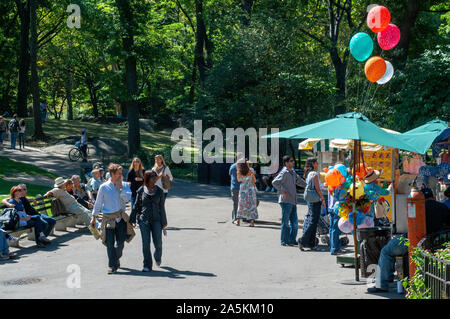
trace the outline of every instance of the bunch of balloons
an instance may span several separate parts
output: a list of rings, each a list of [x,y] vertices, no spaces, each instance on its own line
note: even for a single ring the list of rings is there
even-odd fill
[[[394,72],[392,64],[379,56],[374,56],[370,58],[374,47],[372,39],[367,33],[359,32],[352,37],[350,41],[350,51],[352,55],[357,61],[362,62],[367,61],[364,68],[367,79],[371,82],[381,84],[388,83],[393,76]],[[382,50],[389,50],[395,47],[398,43],[400,39],[400,29],[395,25],[390,23],[391,17],[389,10],[386,7],[378,5],[371,5],[367,17],[367,25],[373,32],[377,34],[377,42]]]
[[[355,195],[353,198],[353,176],[347,173],[347,167],[339,163],[338,165],[329,167],[326,171],[325,178],[325,184],[328,188],[330,193],[335,199],[334,211],[340,218],[338,225],[339,229],[344,233],[350,233],[353,229],[353,215],[352,211],[353,207],[352,203],[355,203],[356,215],[356,223],[358,228],[373,227],[374,223],[373,219],[374,217],[371,211],[372,203],[370,199],[365,192],[366,186],[362,180],[368,172],[372,169],[361,165],[356,171],[355,191]]]

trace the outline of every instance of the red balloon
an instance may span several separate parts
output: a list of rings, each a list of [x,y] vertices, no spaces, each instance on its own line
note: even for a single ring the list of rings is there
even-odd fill
[[[384,59],[378,56],[373,56],[375,57],[372,57],[368,60],[367,61],[365,65],[365,73],[368,80],[373,83],[379,80],[383,77],[386,72],[386,67],[387,69],[386,63]]]
[[[345,178],[342,175],[339,170],[333,168],[328,171],[325,176],[326,186],[328,186],[333,188],[334,187],[340,186],[341,184],[345,182]]]
[[[367,24],[370,29],[375,33],[381,32],[382,31],[389,25],[391,17],[389,11],[386,7],[382,6],[376,6],[369,11],[367,18]]]
[[[389,50],[395,47],[398,43],[400,39],[400,32],[399,28],[395,25],[393,24],[389,24],[387,28],[377,34],[377,39],[380,46],[383,50]]]

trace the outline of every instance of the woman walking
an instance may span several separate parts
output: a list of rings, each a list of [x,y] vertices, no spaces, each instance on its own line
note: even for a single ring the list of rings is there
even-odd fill
[[[258,218],[257,206],[256,189],[256,179],[254,173],[250,168],[248,162],[241,162],[237,165],[238,167],[237,178],[240,183],[239,197],[239,201],[237,214],[236,219],[236,225],[240,227],[240,219],[247,219],[250,223],[250,227],[254,227],[254,220]]]
[[[127,175],[127,181],[129,186],[130,186],[132,194],[131,197],[131,208],[132,206],[133,208],[136,197],[136,193],[139,188],[143,185],[144,177],[145,170],[144,169],[141,161],[138,157],[133,158],[133,159],[129,168],[129,171]]]
[[[10,191],[10,198],[7,203],[14,205],[15,208],[19,217],[19,227],[23,227],[30,228],[35,227],[35,239],[37,246],[41,248],[50,242],[50,241],[43,232],[47,229],[50,229],[47,222],[42,219],[39,215],[30,216],[25,212],[25,208],[23,204],[21,199],[24,195],[23,190],[18,186],[13,186]]]
[[[157,176],[155,171],[146,171],[144,175],[144,185],[138,189],[136,199],[130,217],[130,222],[135,228],[136,224],[136,219],[139,226],[142,238],[142,248],[144,260],[143,263],[143,272],[148,272],[152,270],[152,259],[150,246],[151,240],[150,235],[153,239],[153,243],[155,248],[154,257],[156,263],[159,268],[161,263],[162,251],[162,232],[166,235],[167,218],[164,206],[164,195],[162,189],[156,185]]]
[[[173,177],[171,173],[170,169],[166,164],[162,155],[156,155],[155,158],[155,163],[152,169],[152,170],[156,172],[157,176],[157,178],[156,185],[163,190],[164,196],[163,195],[164,203],[168,193],[168,191],[171,186],[171,182],[173,181]]]
[[[25,128],[26,126],[24,118],[19,121],[19,132],[18,136],[19,142],[19,149],[24,149],[25,133]]]
[[[318,163],[316,158],[309,158],[305,165],[304,176],[306,179],[305,200],[308,206],[308,212],[305,217],[305,221],[303,229],[303,234],[298,243],[300,250],[304,251],[305,247],[315,250],[316,248],[316,234],[317,226],[321,211],[321,207],[326,208],[325,200],[320,188],[319,179],[319,174],[317,173]]]

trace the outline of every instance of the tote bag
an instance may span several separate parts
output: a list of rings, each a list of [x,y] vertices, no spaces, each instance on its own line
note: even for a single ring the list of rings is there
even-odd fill
[[[307,186],[304,193],[304,200],[311,203],[319,202],[322,200],[321,199],[314,186],[314,179],[312,173],[314,172],[310,172],[308,175],[307,180],[306,179]]]

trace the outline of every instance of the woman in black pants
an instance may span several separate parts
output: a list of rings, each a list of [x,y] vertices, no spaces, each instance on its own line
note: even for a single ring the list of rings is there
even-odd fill
[[[316,250],[316,233],[318,221],[320,217],[321,207],[326,208],[325,200],[320,188],[319,179],[319,175],[317,172],[318,167],[318,163],[316,158],[309,158],[305,164],[304,177],[306,178],[307,188],[313,189],[317,192],[318,196],[318,200],[313,202],[307,202],[308,208],[308,213],[305,217],[305,220],[303,230],[303,234],[299,241],[299,248],[303,251],[305,247],[309,248],[312,250]]]
[[[160,266],[162,254],[162,232],[166,235],[167,218],[164,206],[164,194],[161,188],[156,186],[157,174],[153,171],[146,171],[144,175],[144,185],[138,189],[134,205],[130,217],[130,222],[135,228],[137,219],[140,229],[142,240],[142,246],[144,259],[142,272],[148,272],[152,270],[152,260],[150,244],[151,240],[150,236],[152,237],[155,249],[154,256],[157,266]]]

